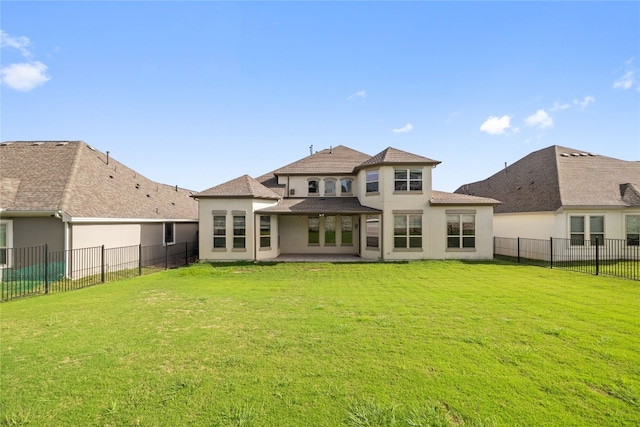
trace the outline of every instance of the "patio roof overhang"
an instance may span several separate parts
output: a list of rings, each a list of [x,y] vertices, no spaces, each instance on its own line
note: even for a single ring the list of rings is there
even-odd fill
[[[297,215],[308,214],[372,214],[381,213],[382,211],[374,208],[363,206],[356,197],[310,197],[308,198],[289,198],[283,199],[276,205],[256,210],[256,213],[268,213]]]

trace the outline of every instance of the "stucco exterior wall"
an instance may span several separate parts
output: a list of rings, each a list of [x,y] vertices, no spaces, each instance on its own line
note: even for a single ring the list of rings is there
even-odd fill
[[[428,253],[430,259],[493,259],[493,208],[490,206],[473,206],[469,207],[463,206],[435,206],[430,208],[429,221],[429,225],[430,231],[428,244],[429,248]],[[456,213],[466,212],[475,214],[475,248],[453,249],[447,247],[447,213]]]
[[[141,243],[141,224],[73,224],[72,222],[71,227],[70,240],[71,248],[76,249],[95,247],[104,245],[107,248],[114,248],[138,245]]]
[[[258,258],[256,240],[259,231],[255,218],[255,210],[275,204],[276,201],[252,199],[228,198],[202,198],[199,202],[199,221],[200,225],[199,246],[199,256],[201,260],[231,261],[252,260]],[[213,221],[214,211],[218,215],[226,215],[226,248],[213,248]],[[233,248],[233,219],[234,213],[240,215],[243,211],[246,219],[245,248]],[[269,255],[262,253],[265,259]]]
[[[493,220],[493,230],[496,237],[512,238],[547,239],[550,237],[558,237],[558,227],[562,228],[559,223],[563,222],[555,212],[541,212],[538,213],[495,214]]]
[[[3,216],[3,219],[12,220],[13,234],[13,248],[23,248],[43,245],[48,243],[49,251],[54,252],[64,250],[64,224],[59,218],[51,217],[45,217],[27,218],[23,217],[9,218]]]

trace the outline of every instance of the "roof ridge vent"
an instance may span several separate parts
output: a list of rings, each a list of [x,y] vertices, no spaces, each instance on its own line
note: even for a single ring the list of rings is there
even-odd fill
[[[569,157],[569,154],[565,153],[561,153],[560,156],[565,157]]]
[[[574,152],[570,154],[572,155],[571,156],[575,157],[579,157],[580,155],[579,153],[575,152]]]

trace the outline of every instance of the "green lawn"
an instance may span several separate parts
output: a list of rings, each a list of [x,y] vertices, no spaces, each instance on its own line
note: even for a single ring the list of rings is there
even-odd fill
[[[407,263],[198,265],[68,292],[1,303],[0,425],[165,426],[191,425],[220,426],[606,426],[640,426],[640,286],[638,282],[507,263],[429,261]]]

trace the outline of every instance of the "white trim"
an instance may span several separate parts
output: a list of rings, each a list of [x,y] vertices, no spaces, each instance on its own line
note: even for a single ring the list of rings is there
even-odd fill
[[[0,268],[10,268],[12,265],[12,253],[11,248],[13,248],[13,221],[11,220],[1,219],[0,224],[6,225],[6,241],[4,246],[0,247],[2,249],[9,249],[5,251],[6,257],[6,263],[0,264]]]
[[[161,223],[168,222],[183,223],[187,223],[192,222],[197,223],[199,219],[182,219],[160,218],[155,219],[143,218],[71,218],[70,221],[72,223]]]

